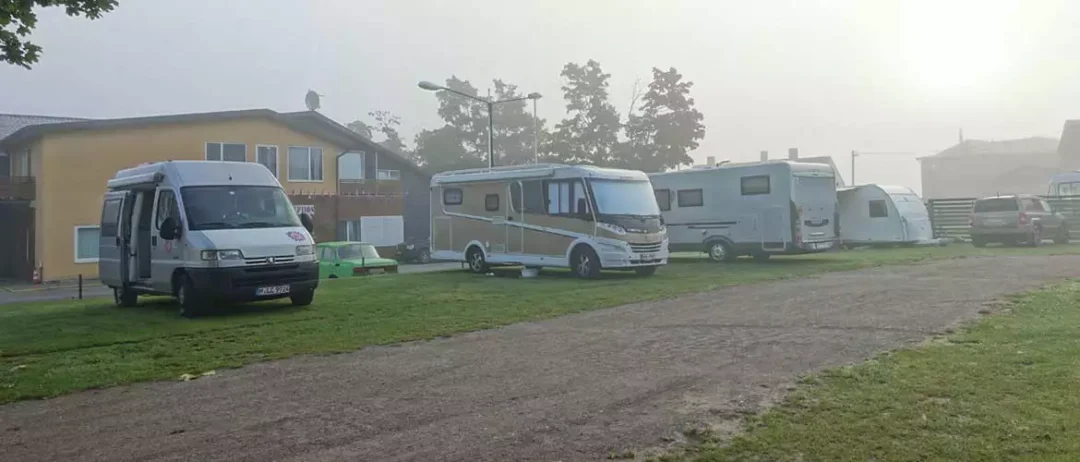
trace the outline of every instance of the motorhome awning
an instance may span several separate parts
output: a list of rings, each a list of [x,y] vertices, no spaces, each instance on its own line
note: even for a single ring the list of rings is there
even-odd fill
[[[148,173],[113,179],[108,181],[107,185],[109,190],[132,190],[155,189],[159,183],[163,180],[163,175],[158,171],[153,173]]]

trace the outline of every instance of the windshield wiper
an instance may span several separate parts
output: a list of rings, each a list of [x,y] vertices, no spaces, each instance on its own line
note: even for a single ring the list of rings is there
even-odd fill
[[[275,227],[285,227],[291,225],[284,223],[280,223],[260,221],[258,222],[248,222],[242,223],[237,226],[240,228],[252,228]]]
[[[235,226],[228,223],[222,222],[209,222],[197,224],[194,228],[199,230],[212,229],[221,229],[234,228]]]

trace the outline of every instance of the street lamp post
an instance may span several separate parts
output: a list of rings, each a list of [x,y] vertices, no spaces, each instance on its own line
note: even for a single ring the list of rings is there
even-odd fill
[[[489,131],[488,136],[488,152],[489,168],[494,168],[494,144],[493,117],[495,105],[526,100],[533,100],[535,105],[535,101],[543,97],[538,93],[534,92],[527,95],[527,96],[502,100],[496,100],[483,98],[458,91],[426,81],[421,81],[417,85],[422,89],[430,91],[445,91],[473,100],[480,102],[485,104],[488,112],[488,127]],[[534,133],[534,137],[539,135]],[[534,150],[536,145],[534,141]]]

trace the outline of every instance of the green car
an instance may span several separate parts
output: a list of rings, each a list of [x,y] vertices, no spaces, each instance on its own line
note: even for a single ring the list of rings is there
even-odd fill
[[[330,279],[386,272],[391,273],[397,273],[398,261],[380,257],[374,246],[368,243],[356,242],[327,242],[317,244],[317,253],[319,260],[319,279]]]

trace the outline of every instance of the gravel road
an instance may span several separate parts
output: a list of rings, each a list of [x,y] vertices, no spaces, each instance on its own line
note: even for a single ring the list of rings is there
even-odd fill
[[[162,382],[86,392],[44,401],[24,402],[0,407],[0,455],[10,461],[355,461],[600,460],[611,451],[657,445],[686,425],[758,410],[781,394],[797,374],[864,359],[878,351],[911,344],[956,323],[976,317],[983,304],[1004,294],[1036,288],[1044,282],[1080,275],[1080,256],[971,258],[830,274],[819,277],[743,286],[663,301],[635,304],[420,343],[370,348],[350,354],[299,358],[260,364],[189,382]]]

